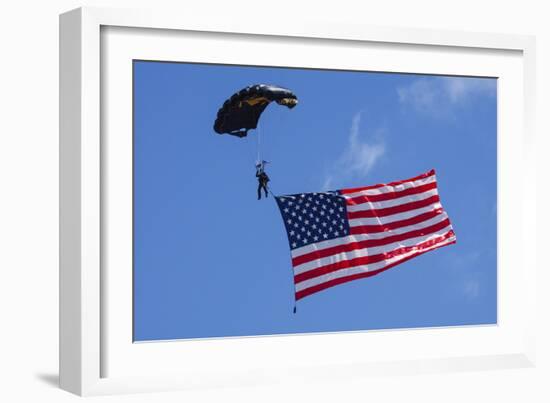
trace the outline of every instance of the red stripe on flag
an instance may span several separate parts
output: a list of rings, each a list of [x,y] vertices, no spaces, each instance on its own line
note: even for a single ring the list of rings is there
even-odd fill
[[[365,225],[350,227],[350,235],[356,235],[383,232],[389,231],[403,227],[423,222],[435,217],[443,212],[443,208],[439,208],[432,211],[425,213],[406,219],[392,222],[384,224],[372,225]]]
[[[304,272],[294,276],[295,283],[297,283],[326,274],[343,269],[348,268],[376,263],[417,249],[420,250],[428,248],[453,236],[455,234],[451,228],[446,234],[428,241],[411,246],[396,249],[383,253],[375,255],[365,256],[347,260],[342,260]]]
[[[413,258],[422,254],[448,245],[455,244],[455,239],[454,241],[440,245],[428,250],[421,250],[411,255],[390,264],[380,269],[369,272],[359,273],[352,275],[331,280],[302,290],[295,293],[295,299],[299,300],[307,296],[334,286],[355,280],[376,275]]]
[[[400,213],[428,206],[436,203],[440,201],[439,195],[435,195],[425,199],[421,200],[390,207],[379,209],[370,209],[352,212],[348,212],[348,219],[363,218],[382,217],[386,216]]]
[[[345,189],[339,190],[340,194],[348,194],[357,192],[365,190],[374,189],[381,187],[388,186],[394,186],[402,184],[408,182],[410,182],[429,177],[430,176],[435,175],[435,170],[430,170],[430,171],[412,178],[407,179],[399,181],[392,182],[384,184],[379,184],[363,187]]]
[[[348,205],[359,205],[365,203],[391,200],[406,196],[418,194],[437,188],[437,182],[432,182],[426,184],[414,187],[409,188],[399,191],[392,191],[384,193],[373,195],[363,195],[350,198],[345,199]]]
[[[327,257],[340,253],[348,252],[359,249],[381,246],[395,242],[404,241],[404,240],[430,234],[438,231],[450,225],[449,218],[430,226],[416,230],[411,231],[401,234],[392,235],[378,239],[369,239],[357,242],[352,242],[315,251],[299,256],[293,258],[292,263],[294,267],[308,262]]]

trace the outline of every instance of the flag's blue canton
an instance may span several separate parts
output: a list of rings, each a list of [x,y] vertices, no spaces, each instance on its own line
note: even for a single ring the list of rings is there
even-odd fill
[[[276,199],[284,221],[291,249],[295,249],[301,247],[314,243],[349,235],[349,224],[347,218],[346,206],[345,199],[336,192],[324,192],[320,193],[307,193],[275,197]]]

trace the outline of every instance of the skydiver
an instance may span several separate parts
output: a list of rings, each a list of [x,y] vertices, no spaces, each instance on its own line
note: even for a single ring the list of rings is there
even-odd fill
[[[264,169],[266,161],[261,161],[256,164],[256,176],[258,179],[258,185],[257,192],[258,200],[262,199],[261,198],[261,190],[263,189],[265,194],[265,198],[269,197],[268,196],[268,190],[267,185],[270,180]]]

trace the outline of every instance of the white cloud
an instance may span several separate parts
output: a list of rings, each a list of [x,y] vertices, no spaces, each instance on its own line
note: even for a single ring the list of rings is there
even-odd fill
[[[474,299],[478,297],[480,293],[480,281],[477,279],[469,279],[464,282],[463,287],[463,291],[465,295],[468,299]]]
[[[469,300],[474,300],[480,296],[482,289],[482,283],[480,273],[476,268],[482,255],[483,254],[479,251],[467,253],[458,255],[454,253],[450,253],[450,261],[451,267],[455,276],[454,282],[457,288],[458,293],[462,295]]]
[[[454,77],[439,78],[444,81],[445,91],[451,102],[455,103],[467,101],[469,99],[473,96],[479,95],[484,96],[492,96],[496,95],[496,80],[492,79],[468,78]]]
[[[367,142],[362,139],[360,133],[361,111],[353,117],[348,139],[347,147],[337,159],[334,165],[324,179],[323,190],[332,190],[334,185],[339,185],[342,180],[352,178],[362,178],[366,176],[385,153],[386,149],[383,139],[383,130],[378,130],[368,136],[374,140],[373,142]]]
[[[496,80],[492,79],[461,77],[434,77],[430,78],[420,78],[414,81],[410,85],[397,88],[400,104],[413,108],[417,112],[436,117],[445,117],[452,116],[453,108],[466,105],[470,101],[478,97],[496,96]]]
[[[333,188],[334,176],[330,174],[327,174],[322,185],[322,190],[334,190]]]

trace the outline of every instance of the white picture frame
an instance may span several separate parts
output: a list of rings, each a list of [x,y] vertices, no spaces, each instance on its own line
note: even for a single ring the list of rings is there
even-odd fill
[[[111,394],[232,385],[236,386],[321,379],[389,374],[526,367],[535,365],[535,315],[536,242],[530,242],[527,235],[536,233],[536,195],[533,191],[514,193],[514,188],[535,189],[534,77],[534,38],[528,36],[356,26],[310,21],[253,21],[244,26],[232,20],[198,20],[192,17],[141,10],[81,8],[60,16],[60,386],[79,395]],[[187,61],[272,65],[276,63],[258,49],[254,59],[243,59],[238,45],[268,47],[274,52],[290,52],[298,66],[448,74],[495,76],[503,79],[499,89],[499,320],[498,325],[453,328],[236,338],[134,344],[131,338],[131,317],[128,312],[131,296],[127,270],[109,270],[127,267],[128,231],[132,223],[124,213],[131,188],[127,182],[131,153],[127,137],[110,132],[128,133],[130,81],[124,76],[130,60],[139,58],[165,60],[179,58],[174,49],[185,40],[184,54]],[[338,65],[315,56],[328,50],[343,55]],[[352,347],[364,344],[378,346],[359,355]],[[379,57],[380,62],[360,61],[368,52]],[[405,67],[404,56],[419,53],[423,58],[410,58]],[[222,42],[231,52],[216,52]],[[321,346],[326,353],[321,358],[316,352]],[[114,154],[122,163],[109,163]],[[415,348],[391,347],[403,345],[403,341]],[[312,47],[325,48],[316,54]],[[513,264],[520,270],[507,270]],[[516,196],[513,204],[507,196]]]

